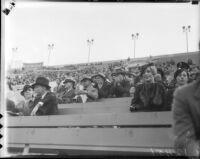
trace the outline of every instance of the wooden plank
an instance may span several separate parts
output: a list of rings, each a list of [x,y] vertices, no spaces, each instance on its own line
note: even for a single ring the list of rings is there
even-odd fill
[[[36,144],[30,144],[30,154],[28,155],[36,155],[34,154],[40,155],[44,154],[46,155],[50,154],[61,155],[115,155],[120,156],[125,155],[125,156],[129,155],[142,156],[154,156],[163,155],[167,156],[174,155],[174,151],[173,147],[171,148],[151,148],[133,147],[135,146],[129,147],[125,147],[97,146],[81,146],[75,145],[77,146],[63,145],[54,145]],[[22,152],[24,145],[25,144],[8,144],[8,151],[9,153],[13,152],[16,154]]]
[[[94,114],[72,115],[66,115],[44,116],[32,116],[10,117],[6,118],[8,119],[6,125],[8,127],[57,127],[78,126],[111,126],[115,125],[120,126],[140,126],[142,127],[146,125],[154,126],[159,125],[163,125],[163,126],[172,124],[172,112],[142,112],[138,113],[120,113],[122,114],[116,113],[98,114]]]
[[[116,128],[118,129],[110,128],[10,128],[7,137],[7,144],[39,144],[43,145],[43,144],[47,145],[76,146],[103,146],[120,147],[120,148],[124,147],[129,148],[133,147],[154,148],[173,148],[173,137],[171,128]]]
[[[63,104],[59,104],[59,108],[78,108],[82,107],[84,108],[88,107],[90,108],[93,107],[91,108],[103,107],[101,106],[108,107],[118,107],[118,106],[122,107],[126,107],[130,106],[132,98],[130,97],[125,97],[123,98],[108,98],[100,99],[96,102],[80,103]]]
[[[58,110],[58,114],[60,115],[64,115],[79,114],[87,114],[102,113],[130,113],[129,108],[128,106],[124,107],[126,106],[122,106],[110,107],[101,105],[103,106],[99,107],[94,107],[96,108],[88,107],[83,107],[67,108],[62,108]]]

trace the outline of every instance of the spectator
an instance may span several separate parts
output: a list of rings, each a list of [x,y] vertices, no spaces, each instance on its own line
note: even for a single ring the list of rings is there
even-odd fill
[[[170,110],[171,108],[172,103],[173,99],[173,94],[176,88],[177,89],[179,87],[180,87],[187,84],[189,80],[189,75],[186,69],[179,69],[175,72],[174,76],[174,80],[175,84],[174,87],[169,88],[167,91],[166,97],[167,101],[167,110]]]
[[[21,103],[22,104],[22,108],[21,111],[24,116],[28,116],[30,115],[32,110],[33,110],[34,106],[34,96],[32,87],[29,85],[25,85],[22,91],[21,90],[21,95],[24,96],[25,99],[26,100]]]
[[[36,80],[36,81],[32,86],[37,96],[35,100],[34,101],[34,107],[31,113],[31,115],[55,115],[57,112],[58,111],[57,102],[56,96],[51,92],[50,93],[50,88],[48,79],[44,77],[38,77]]]
[[[56,81],[57,86],[55,88],[54,86],[53,92],[56,93],[60,93],[60,92],[62,88],[62,82],[60,78],[57,78]]]
[[[110,95],[110,91],[111,83],[109,83],[104,74],[100,73],[98,74],[97,74],[93,76],[92,77],[92,81],[97,83],[98,88],[99,98],[108,98]]]
[[[59,97],[58,98],[58,103],[61,104],[61,103],[63,104],[68,103],[72,103],[73,101],[74,96],[75,98],[75,81],[71,78],[66,79],[63,83],[64,83],[64,88],[62,92],[61,92]]]
[[[130,96],[130,92],[129,91],[131,87],[130,83],[125,77],[125,72],[116,72],[118,73],[113,73],[112,76],[113,76],[113,80],[111,88],[111,95],[114,97],[128,97]]]
[[[165,106],[165,89],[163,85],[159,83],[155,83],[153,74],[154,75],[156,71],[156,69],[154,66],[153,68],[151,64],[147,64],[149,65],[146,65],[142,68],[141,75],[143,79],[143,83],[139,85],[136,86],[136,91],[135,89],[134,97],[132,100],[130,109],[131,111],[144,110],[148,110],[155,111],[164,110]]]
[[[198,80],[191,83],[182,87],[177,88],[174,94],[173,107],[172,105],[174,123],[173,127],[176,138],[174,144],[177,154],[191,156],[199,157],[200,155],[200,103],[200,79],[198,79]]]
[[[92,83],[92,79],[90,77],[86,76],[82,78],[80,87],[76,90],[76,95],[78,96],[75,96],[75,99],[77,99],[77,102],[81,102],[85,103],[86,101],[88,102],[95,101],[97,100],[99,96],[98,95],[98,89],[94,87],[94,83]]]

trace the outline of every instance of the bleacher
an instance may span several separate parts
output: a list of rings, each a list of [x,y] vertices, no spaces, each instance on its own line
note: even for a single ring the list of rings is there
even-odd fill
[[[8,150],[10,153],[23,154],[36,154],[73,155],[128,155],[167,156],[174,155],[173,143],[174,137],[172,131],[172,116],[171,111],[159,112],[138,112],[130,113],[129,108],[131,98],[112,98],[110,99],[102,99],[101,101],[82,104],[77,103],[71,104],[63,104],[59,105],[59,115],[51,116],[30,116],[8,117],[7,127],[9,132],[7,136]]]

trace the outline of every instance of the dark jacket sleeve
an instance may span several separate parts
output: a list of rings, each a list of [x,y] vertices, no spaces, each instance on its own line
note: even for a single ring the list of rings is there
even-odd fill
[[[61,104],[62,103],[64,104],[68,103],[72,103],[73,101],[74,96],[75,98],[75,90],[72,90],[63,95],[62,100]]]
[[[49,92],[48,92],[46,96],[44,97],[45,98],[40,101],[44,103],[43,104],[41,107],[40,106],[36,114],[39,115],[53,115],[57,114],[58,109],[58,105],[57,102],[56,97],[53,93]]]
[[[143,107],[143,103],[141,102],[140,95],[140,91],[142,90],[142,86],[144,85],[141,84],[139,85],[138,86],[137,84],[136,89],[134,93],[134,96],[131,102],[131,106],[133,106],[139,109],[139,108]]]
[[[130,91],[130,85],[128,81],[121,81],[123,82],[118,82],[116,85],[115,89],[115,93],[117,97],[126,97],[130,96],[129,89]]]

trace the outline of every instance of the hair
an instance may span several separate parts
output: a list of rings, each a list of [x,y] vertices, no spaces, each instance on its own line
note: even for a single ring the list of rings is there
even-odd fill
[[[176,70],[176,72],[174,74],[174,80],[176,80],[177,76],[179,76],[184,70],[187,74],[188,80],[189,78],[189,74],[187,70],[185,69],[180,69]]]
[[[148,64],[147,64],[141,67],[140,69],[141,71],[140,76],[144,76],[143,75],[148,67],[155,66],[154,63],[150,63]],[[155,71],[155,73],[154,76],[156,73]],[[152,70],[152,69],[151,68],[151,70]],[[156,69],[156,71],[157,71],[157,70]]]

